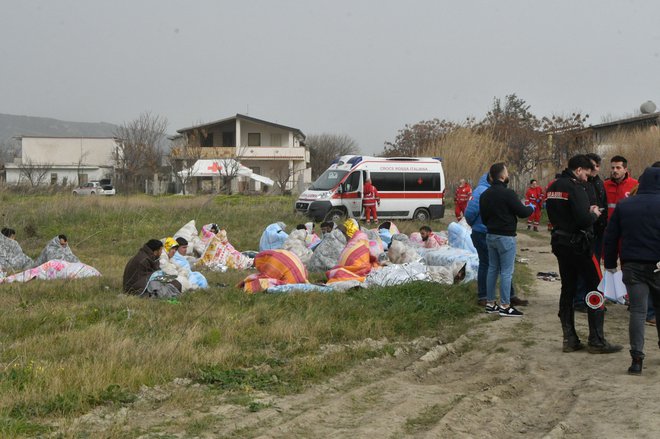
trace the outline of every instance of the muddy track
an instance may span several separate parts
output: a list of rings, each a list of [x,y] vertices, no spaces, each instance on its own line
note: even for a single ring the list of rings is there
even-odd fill
[[[583,351],[567,354],[561,353],[561,335],[557,312],[560,283],[537,280],[527,295],[532,305],[521,309],[526,313],[523,318],[502,318],[485,315],[478,317],[472,330],[447,346],[438,339],[422,339],[398,349],[394,356],[366,361],[359,366],[301,394],[282,397],[263,395],[260,400],[268,407],[256,413],[248,413],[245,407],[229,404],[208,395],[202,387],[179,382],[162,389],[145,389],[137,404],[117,411],[102,407],[63,429],[71,433],[85,431],[104,431],[106,435],[149,438],[168,437],[349,438],[474,438],[545,437],[550,438],[597,437],[601,438],[656,437],[660,434],[660,407],[655,401],[660,385],[658,378],[660,359],[654,328],[647,327],[647,359],[642,377],[628,377],[627,328],[628,314],[624,306],[610,305],[604,330],[609,340],[626,346],[623,352],[611,355],[593,355]],[[521,235],[518,247],[529,249],[520,255],[528,259],[532,271],[558,271],[546,241]],[[576,314],[577,331],[586,343],[586,314]],[[190,429],[197,418],[199,423],[198,430]]]

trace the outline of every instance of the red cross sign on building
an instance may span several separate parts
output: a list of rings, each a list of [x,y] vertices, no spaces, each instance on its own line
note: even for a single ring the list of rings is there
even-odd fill
[[[217,161],[212,164],[212,166],[207,167],[208,170],[219,173],[222,170],[222,166],[218,165]]]

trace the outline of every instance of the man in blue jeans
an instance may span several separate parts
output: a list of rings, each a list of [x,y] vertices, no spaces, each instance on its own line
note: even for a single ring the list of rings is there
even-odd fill
[[[472,228],[471,239],[477,251],[479,259],[479,263],[477,279],[477,298],[479,306],[485,307],[487,302],[487,277],[489,264],[488,251],[486,240],[487,231],[486,227],[483,223],[479,211],[479,201],[482,193],[491,186],[487,172],[481,178],[472,194],[473,198],[469,202],[464,215],[468,223]],[[528,300],[520,298],[516,295],[514,286],[512,282],[510,296],[510,303],[514,306],[525,306],[529,304]]]
[[[497,163],[492,165],[489,171],[489,175],[492,185],[480,196],[480,213],[482,220],[488,231],[486,237],[489,264],[487,279],[487,301],[484,312],[491,313],[497,313],[503,317],[519,317],[524,314],[510,305],[510,293],[514,268],[516,249],[516,234],[518,218],[528,218],[534,211],[534,207],[524,205],[519,199],[515,192],[507,187],[509,180],[508,171],[504,163]],[[496,286],[498,275],[500,279],[500,302],[499,307],[495,302]]]
[[[627,373],[639,376],[642,372],[644,355],[644,326],[648,303],[652,302],[656,308],[660,307],[660,162],[656,162],[653,166],[646,169],[639,179],[639,189],[636,195],[622,200],[616,205],[606,230],[604,244],[605,267],[609,271],[616,271],[617,255],[621,262],[623,281],[626,286],[630,302],[629,333],[632,363]],[[660,328],[656,328],[660,340]]]

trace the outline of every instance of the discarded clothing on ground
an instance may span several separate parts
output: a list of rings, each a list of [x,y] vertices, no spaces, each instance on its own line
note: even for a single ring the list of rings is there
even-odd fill
[[[0,272],[13,273],[22,271],[34,267],[34,262],[30,257],[23,253],[22,249],[18,242],[5,236],[0,233]]]
[[[51,260],[63,260],[69,262],[80,262],[79,258],[76,257],[68,245],[64,246],[60,245],[60,238],[57,236],[50,241],[48,243],[42,251],[39,257],[35,260],[34,265],[37,266]]]
[[[283,229],[287,226],[283,222],[274,223],[267,226],[261,236],[259,246],[259,252],[266,250],[279,249],[283,248],[284,243],[288,237],[288,234]]]
[[[27,282],[34,279],[44,280],[65,279],[77,279],[89,277],[96,277],[101,276],[100,272],[93,267],[80,262],[69,262],[62,260],[50,260],[36,267],[5,277],[0,277],[0,283]]]
[[[320,242],[316,247],[310,260],[307,266],[310,272],[325,272],[337,265],[341,254],[347,243],[346,238],[340,230],[335,229],[330,232],[325,234]]]

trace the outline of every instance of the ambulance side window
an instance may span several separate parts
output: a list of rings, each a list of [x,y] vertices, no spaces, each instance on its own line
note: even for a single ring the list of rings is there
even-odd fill
[[[359,187],[360,177],[360,172],[355,172],[351,174],[350,174],[348,178],[346,180],[343,185],[344,187],[344,192],[353,192],[357,191]]]

